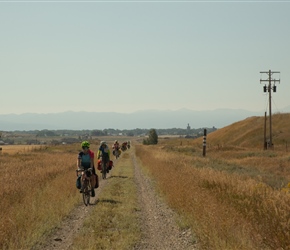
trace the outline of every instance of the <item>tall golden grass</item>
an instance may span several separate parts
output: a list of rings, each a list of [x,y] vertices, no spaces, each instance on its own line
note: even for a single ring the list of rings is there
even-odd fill
[[[17,153],[13,154],[4,154],[0,155],[1,190],[0,195],[0,249],[29,249],[37,242],[41,240],[42,236],[48,233],[57,226],[64,216],[66,216],[79,201],[79,195],[76,191],[75,182],[75,176],[76,162],[79,145],[67,146],[52,147],[29,151],[25,147],[25,151],[17,149]]]
[[[263,151],[263,117],[253,117],[221,129],[207,136],[208,145],[206,157],[202,157],[202,138],[194,140],[184,139],[164,139],[156,146],[135,145],[136,153],[143,166],[156,181],[156,186],[169,203],[184,219],[183,226],[190,226],[198,238],[201,249],[290,249],[290,184],[290,155],[285,146],[290,137],[290,114],[273,116],[273,138],[275,150]],[[75,206],[81,202],[81,198],[75,187],[75,177],[76,159],[80,145],[61,145],[53,147],[19,148],[8,152],[3,149],[0,159],[0,176],[1,180],[0,205],[0,249],[30,249],[58,226],[64,217],[68,215]],[[115,215],[105,222],[98,219],[95,225],[88,221],[82,232],[96,232],[98,223],[107,223],[105,234],[91,233],[88,248],[93,250],[97,241],[104,249],[107,247],[125,249],[139,239],[138,226],[134,227],[136,233],[129,237],[130,231],[126,231],[129,223],[135,225],[136,218],[128,214],[138,210],[135,198],[136,193],[132,181],[132,166],[129,160],[124,162],[125,168],[120,168],[116,177],[110,180],[110,186],[100,198],[101,202],[97,205],[95,217],[102,213],[105,217],[105,211],[109,210]],[[96,152],[97,145],[91,149]],[[126,155],[122,153],[122,158]]]
[[[263,120],[257,117],[249,118],[245,120],[231,125],[208,135],[207,142],[211,145],[207,150],[206,156],[203,158],[202,138],[192,140],[181,138],[177,139],[161,140],[159,144],[154,146],[136,145],[136,153],[144,167],[148,169],[155,180],[159,191],[165,196],[171,206],[182,215],[198,237],[201,249],[290,249],[290,189],[288,184],[290,180],[290,155],[282,145],[288,139],[290,134],[287,126],[290,116],[283,116],[284,123],[280,120],[281,116],[276,114],[275,119],[281,122],[274,132],[275,138],[275,150],[263,150]]]
[[[258,148],[263,149],[264,137],[264,123],[265,119],[262,115],[261,117],[250,117],[241,121],[232,124],[223,128],[219,129],[213,133],[208,134],[208,146],[213,147],[237,146],[249,148]],[[272,137],[274,145],[275,150],[286,151],[286,146],[290,144],[290,128],[289,124],[290,120],[290,113],[284,113],[282,114],[274,114],[272,117]],[[269,118],[267,118],[266,125],[266,135],[269,139]],[[201,137],[199,141],[203,139]]]
[[[82,204],[82,199],[75,184],[76,178],[75,173],[78,153],[80,148],[80,144],[43,147],[31,147],[30,150],[25,146],[10,147],[10,151],[0,155],[1,190],[0,195],[0,249],[33,249],[45,241],[47,236],[59,226],[62,220],[70,214],[74,207]],[[125,249],[132,248],[140,239],[140,230],[136,211],[140,210],[137,203],[136,184],[133,177],[134,170],[132,161],[129,155],[131,151],[123,152],[118,161],[118,165],[111,173],[111,177],[105,180],[108,184],[99,196],[95,210],[89,218],[85,221],[84,226],[80,231],[79,237],[75,238],[73,249]],[[96,154],[98,142],[90,147]]]
[[[46,146],[42,145],[1,145],[2,150],[1,153],[1,154],[5,155],[10,154],[16,154],[28,152],[40,150],[46,148]]]

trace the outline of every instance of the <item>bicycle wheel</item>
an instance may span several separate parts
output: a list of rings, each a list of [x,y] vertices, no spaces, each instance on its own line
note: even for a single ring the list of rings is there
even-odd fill
[[[83,195],[83,201],[86,206],[90,204],[90,189],[89,182],[88,180],[84,180]]]
[[[106,179],[106,172],[107,174],[106,169],[106,165],[104,161],[102,161],[102,178],[105,179]]]

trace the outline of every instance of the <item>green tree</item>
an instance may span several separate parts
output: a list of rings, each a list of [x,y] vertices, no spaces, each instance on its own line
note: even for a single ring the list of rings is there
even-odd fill
[[[158,143],[158,137],[157,133],[155,129],[150,129],[148,138],[145,140],[144,138],[143,143],[143,144],[148,145],[154,145]]]
[[[157,133],[155,129],[150,129],[149,134],[149,143],[152,144],[157,144],[158,142],[158,137]]]

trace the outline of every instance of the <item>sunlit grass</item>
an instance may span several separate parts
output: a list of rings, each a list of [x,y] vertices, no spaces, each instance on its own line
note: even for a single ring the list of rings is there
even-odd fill
[[[0,197],[0,249],[28,249],[41,239],[42,236],[50,231],[65,217],[80,199],[75,191],[75,177],[76,153],[67,153],[67,147],[62,149],[62,153],[48,153],[45,151],[34,151],[1,156],[0,169],[2,182]]]
[[[254,143],[244,141],[237,137],[235,141],[241,144],[230,144],[230,135],[227,142],[220,136],[213,135],[209,142],[206,158],[202,156],[202,139],[191,140],[182,138],[161,140],[159,144],[154,146],[136,145],[136,151],[143,169],[153,178],[157,188],[171,207],[175,209],[185,220],[179,222],[182,227],[191,227],[202,249],[290,249],[290,189],[288,184],[290,180],[290,154],[275,142],[275,150],[264,151],[257,142],[258,147],[248,147]],[[0,156],[1,189],[0,196],[0,249],[29,249],[57,227],[62,219],[82,200],[75,186],[75,174],[76,162],[79,145],[59,145],[61,146],[30,148],[16,148],[8,153],[4,151]],[[108,179],[108,184],[100,196],[92,217],[86,221],[85,225],[75,243],[75,249],[80,249],[78,243],[84,233],[87,238],[86,249],[122,249],[131,249],[135,242],[140,239],[140,230],[135,220],[139,210],[136,200],[136,185],[133,181],[133,166],[129,155],[130,151],[123,153],[117,166],[112,173],[113,177]],[[288,133],[286,127],[281,133],[275,132],[276,138],[283,142],[279,135]],[[250,133],[239,133],[244,139]],[[97,144],[92,148],[96,152]],[[255,125],[254,118],[251,125]],[[243,129],[247,129],[246,124]]]
[[[47,146],[41,145],[0,145],[0,147],[3,149],[0,152],[5,155],[8,154],[25,153],[33,151],[42,150],[42,149],[47,148]]]
[[[81,197],[75,185],[76,178],[75,173],[79,145],[61,145],[49,147],[31,147],[30,150],[15,146],[13,152],[0,155],[0,170],[2,182],[0,197],[0,249],[31,249],[45,240],[47,236],[57,228],[65,217],[69,215],[74,208],[82,202]],[[91,238],[86,237],[87,248],[75,248],[79,249],[97,249],[96,245],[109,249],[128,249],[128,246],[133,246],[139,240],[140,232],[137,221],[138,207],[136,193],[136,185],[133,178],[133,164],[127,150],[118,161],[119,163],[112,172],[112,177],[106,180],[109,184],[100,196],[90,225],[90,220],[86,221],[82,233],[89,229]],[[92,145],[91,149],[96,152],[99,145]]]
[[[159,190],[166,198],[170,205],[186,217],[188,222],[199,238],[200,244],[206,249],[290,249],[290,243],[289,226],[290,198],[287,187],[282,189],[271,188],[267,182],[277,182],[277,176],[281,176],[282,172],[274,167],[275,163],[279,162],[289,167],[289,157],[279,153],[265,153],[257,151],[233,150],[211,153],[207,157],[203,157],[199,148],[192,149],[192,155],[188,154],[189,150],[181,150],[180,141],[176,141],[175,148],[172,140],[170,147],[162,145],[156,146],[136,146],[136,152],[142,163],[150,172],[156,181]],[[289,172],[284,169],[284,173],[288,176]],[[264,162],[267,168],[262,168]],[[253,172],[250,168],[256,168]],[[268,179],[264,180],[266,174]]]

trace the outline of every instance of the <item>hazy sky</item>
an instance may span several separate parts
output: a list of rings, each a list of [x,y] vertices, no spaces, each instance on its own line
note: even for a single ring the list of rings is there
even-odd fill
[[[272,112],[282,112],[283,108],[290,105],[290,1],[125,1],[26,1],[0,0],[0,83],[1,89],[0,114],[19,113],[51,113],[69,111],[123,112],[128,113],[144,109],[173,110],[184,108],[195,110],[213,110],[219,108],[244,109],[254,111],[266,111],[269,97],[263,93],[263,86],[259,78],[268,79],[268,74],[260,74],[260,71],[281,71],[271,77],[282,80],[273,94]]]

